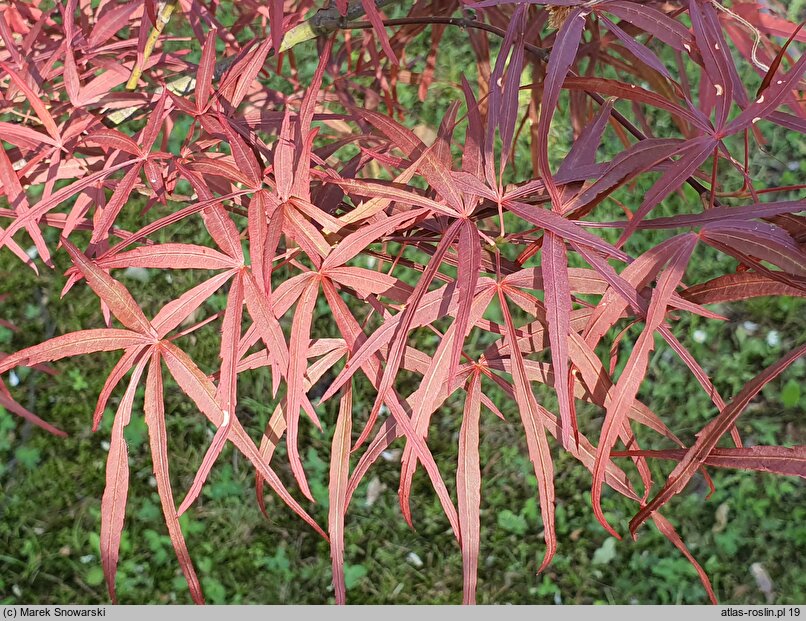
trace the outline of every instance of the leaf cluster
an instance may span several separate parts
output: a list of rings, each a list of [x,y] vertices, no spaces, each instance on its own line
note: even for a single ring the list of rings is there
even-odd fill
[[[0,247],[37,271],[32,254],[52,268],[51,253],[66,251],[72,263],[64,291],[85,284],[97,295],[106,326],[59,336],[0,359],[0,373],[100,351],[120,351],[93,411],[96,428],[117,386],[129,379],[114,416],[102,503],[101,553],[105,578],[113,599],[130,472],[125,435],[141,381],[156,483],[171,540],[195,602],[204,598],[178,519],[196,501],[222,449],[231,442],[255,468],[257,500],[264,509],[264,485],[330,543],[336,601],[346,601],[343,528],[353,492],[390,443],[402,438],[399,506],[410,525],[412,484],[417,468],[425,470],[464,558],[464,603],[474,603],[479,556],[482,468],[479,457],[481,417],[516,411],[534,469],[545,543],[541,572],[555,555],[555,452],[566,451],[592,473],[592,510],[609,534],[620,536],[601,508],[605,487],[635,502],[631,535],[649,520],[694,564],[712,600],[710,581],[662,511],[700,470],[739,468],[804,477],[806,447],[744,446],[734,424],[754,396],[806,352],[801,342],[731,397],[720,395],[708,373],[674,333],[682,315],[725,320],[711,305],[764,296],[806,297],[805,202],[789,198],[805,187],[768,187],[751,177],[751,157],[772,148],[764,133],[776,125],[794,133],[805,133],[803,31],[785,19],[752,3],[538,0],[532,2],[423,0],[399,6],[367,0],[315,10],[310,2],[233,3],[138,0],[52,3],[11,0],[0,9],[0,182],[7,207],[0,210]],[[679,357],[713,403],[714,412],[688,445],[638,398],[659,343]],[[177,506],[171,481],[163,397],[165,370],[216,430],[192,483]],[[430,139],[408,127],[400,93],[416,85],[420,99],[428,99],[446,29],[461,27],[474,59]],[[336,401],[325,528],[312,518],[275,471],[274,451],[282,442],[300,495],[314,501],[300,455],[301,425],[321,426],[322,403]],[[114,277],[127,268],[192,271],[197,283],[147,318],[146,303]],[[434,415],[455,399],[463,403],[455,482],[443,476],[427,439]],[[239,376],[260,371],[271,375],[271,395],[248,395],[277,405],[258,443],[239,420]],[[220,346],[216,368],[204,369],[181,339],[206,326],[215,326]],[[688,283],[687,269],[705,246],[728,258],[719,277]],[[16,403],[1,383],[0,404],[51,432],[62,433]],[[354,412],[353,398],[359,384],[373,386],[375,399],[367,412]],[[672,474],[654,487],[649,462],[674,459]],[[566,153],[557,151],[558,124],[570,121],[574,142]],[[182,233],[189,221],[204,226],[209,244],[194,243]],[[339,336],[316,335],[313,320],[323,312]],[[576,408],[583,401],[602,410],[601,419],[581,421]],[[643,183],[648,189],[632,211],[621,199]],[[534,389],[550,386],[558,405],[553,413]],[[224,310],[208,313],[206,302],[224,292]],[[178,21],[189,26],[190,39],[169,34]],[[316,59],[312,77],[299,68],[305,54]],[[422,332],[439,336],[435,348],[420,346]],[[657,215],[677,195],[680,208],[672,215]],[[649,435],[665,449],[644,449],[638,442]],[[661,239],[638,253],[636,239]]]

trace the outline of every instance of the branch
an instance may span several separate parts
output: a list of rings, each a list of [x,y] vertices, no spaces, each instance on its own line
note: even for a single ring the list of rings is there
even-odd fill
[[[366,13],[361,0],[355,0],[349,4],[345,17],[340,14],[335,6],[320,10],[310,18],[288,31],[284,37],[280,52],[285,52],[302,43],[331,33],[337,30],[372,29],[372,23],[349,21]],[[507,35],[504,29],[466,17],[423,16],[383,20],[384,25],[390,27],[412,25],[449,25],[466,29],[471,28],[487,32],[503,38]],[[620,112],[612,108],[609,114],[637,140],[646,140],[647,136]],[[168,89],[178,95],[186,94],[195,87],[195,77],[183,76],[167,84]],[[542,62],[548,62],[551,48],[542,48],[524,41],[524,49]],[[117,125],[138,108],[134,107],[117,111],[109,115],[108,119]],[[701,196],[708,196],[713,193],[692,176],[685,181]],[[231,56],[216,64],[215,73],[217,79],[232,64],[237,56]],[[597,93],[585,90],[584,92],[600,106],[605,105],[605,99]],[[401,1],[399,0],[375,0],[376,7],[380,8]],[[273,48],[269,54],[269,58],[276,52]],[[720,205],[719,201],[714,198],[714,205]],[[570,75],[579,77],[572,69]]]
[[[383,20],[385,26],[428,25],[432,24],[457,26],[465,29],[472,28],[485,31],[503,38],[506,34],[505,30],[473,19],[431,16]],[[646,140],[647,136],[619,111],[612,107],[610,114],[616,121],[634,137],[639,140]],[[552,48],[542,48],[524,41],[524,49],[529,52],[543,62],[547,62]],[[685,181],[702,196],[710,195],[711,191],[694,178],[690,177]],[[340,29],[371,29],[373,25],[368,22],[353,22],[341,24]],[[605,105],[605,99],[597,93],[585,90],[584,92],[600,106]],[[572,69],[569,75],[580,77]],[[719,206],[719,201],[714,199],[714,205]]]
[[[343,17],[335,6],[317,11],[313,16],[292,28],[285,34],[279,52],[283,53],[304,42],[324,36],[342,28],[344,24],[350,20],[354,20],[364,14],[365,10],[361,0],[355,0],[348,4],[347,12]],[[167,89],[176,95],[183,96],[191,92],[196,85],[195,70],[175,79],[166,85]],[[107,115],[106,120],[113,125],[119,125],[139,109],[138,105],[117,110]],[[238,53],[216,62],[213,78],[219,79],[238,58]],[[162,29],[170,16],[170,12],[164,22],[160,24],[159,30],[155,27],[149,38],[152,50]],[[130,84],[135,84],[140,75],[141,69],[136,62],[126,88],[133,88]],[[400,2],[402,0],[375,0],[376,7],[380,8]],[[272,57],[277,53],[273,47],[267,57]],[[157,89],[156,94],[161,94],[161,87]],[[252,45],[259,40],[254,39]]]

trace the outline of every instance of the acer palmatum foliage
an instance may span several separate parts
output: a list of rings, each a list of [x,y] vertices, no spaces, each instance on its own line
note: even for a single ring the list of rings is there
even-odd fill
[[[719,395],[706,372],[675,336],[675,323],[684,313],[723,319],[704,305],[763,296],[806,296],[804,201],[783,199],[803,187],[759,187],[748,164],[776,125],[800,134],[805,132],[803,33],[770,5],[734,1],[638,2],[623,0],[505,2],[338,0],[332,8],[294,1],[220,3],[197,0],[8,1],[0,7],[0,182],[6,205],[0,212],[0,246],[36,271],[60,251],[72,259],[66,289],[88,285],[98,297],[106,322],[0,358],[0,372],[100,351],[120,351],[93,412],[96,428],[116,387],[130,375],[115,414],[102,505],[101,552],[112,599],[130,475],[123,428],[141,411],[134,394],[141,381],[155,476],[168,530],[195,602],[204,598],[177,519],[198,496],[221,450],[230,441],[255,467],[259,503],[263,504],[264,483],[331,544],[336,601],[345,602],[343,528],[352,493],[387,445],[403,437],[399,504],[408,523],[413,475],[423,466],[464,556],[464,603],[474,603],[480,541],[480,417],[493,413],[521,423],[537,481],[546,549],[541,571],[555,554],[553,459],[566,450],[592,473],[592,509],[604,528],[619,537],[601,509],[605,485],[636,503],[631,534],[649,520],[695,565],[711,599],[716,600],[707,577],[661,510],[697,473],[711,467],[759,470],[802,477],[806,474],[806,447],[743,446],[734,424],[757,392],[806,352],[806,343],[794,348],[735,395]],[[658,336],[682,360],[713,402],[712,418],[688,447],[638,398]],[[308,390],[334,366],[337,372],[320,401],[339,400],[330,464],[328,525],[317,525],[276,474],[272,463],[276,442],[284,442],[298,492],[312,500],[300,454],[300,425],[322,426]],[[169,473],[163,392],[165,371],[217,430],[191,486],[175,497]],[[407,127],[400,92],[413,89],[427,99],[445,29],[460,27],[474,60],[429,142]],[[149,319],[114,272],[132,267],[208,274]],[[249,396],[279,403],[258,447],[238,419],[238,374],[265,367],[272,377],[272,394]],[[455,481],[444,478],[427,443],[430,420],[456,392],[464,399]],[[220,330],[220,367],[203,370],[175,339],[213,321]],[[724,273],[706,282],[687,282],[686,268],[704,245],[733,258]],[[573,146],[561,155],[549,140],[552,123],[560,108],[573,127]],[[581,399],[605,412],[596,434],[585,436],[574,406]],[[354,381],[363,376],[376,390],[370,411],[353,411]],[[641,450],[633,432],[640,425],[667,439],[669,450]],[[0,405],[53,432],[59,432],[18,404],[0,383]],[[201,221],[212,244],[201,246],[182,239],[181,223]],[[678,461],[667,480],[653,487],[648,465],[651,458]],[[632,212],[619,201],[643,178],[654,180]],[[340,337],[320,337],[311,326],[323,306]],[[223,289],[228,297],[223,312],[197,317],[205,301]],[[666,238],[641,254],[631,250],[651,230]],[[556,391],[555,413],[535,396],[538,383]],[[675,193],[679,212],[659,218],[653,212]],[[296,70],[305,54],[317,60],[312,79]],[[440,335],[435,351],[418,346],[420,332]],[[639,333],[633,348],[618,347],[626,325]],[[402,373],[421,379],[408,395]],[[47,228],[59,230],[59,244],[45,242]],[[23,249],[33,241],[40,265]]]

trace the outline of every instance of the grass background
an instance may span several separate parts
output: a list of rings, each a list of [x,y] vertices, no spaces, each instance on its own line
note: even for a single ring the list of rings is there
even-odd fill
[[[24,404],[71,434],[66,440],[53,438],[0,410],[0,603],[107,603],[99,557],[100,502],[113,409],[107,412],[99,432],[90,432],[92,406],[116,356],[103,354],[60,362],[55,377],[18,368],[13,393]],[[482,416],[482,538],[478,598],[480,603],[704,603],[708,599],[692,567],[652,526],[643,528],[637,541],[611,539],[591,515],[588,472],[552,445],[557,461],[557,528],[560,547],[555,561],[542,576],[534,573],[544,552],[534,478],[519,425],[499,420],[485,411]],[[331,601],[329,546],[269,494],[267,521],[255,505],[253,470],[229,447],[220,458],[199,500],[181,521],[209,603],[321,603]],[[802,603],[806,598],[802,555],[806,547],[806,490],[801,480],[756,473],[713,471],[716,492],[707,500],[707,486],[700,476],[665,511],[710,576],[720,600],[726,603]],[[425,475],[417,474],[413,497],[415,531],[406,527],[397,505],[400,442],[396,442],[356,493],[347,518],[345,555],[349,603],[458,603],[461,598],[461,557]],[[730,319],[724,323],[683,315],[674,331],[705,367],[724,396],[729,396],[806,334],[804,300],[763,298],[716,308]],[[121,603],[190,603],[190,598],[167,536],[151,472],[140,390],[127,436],[130,448],[131,486],[118,578]],[[97,301],[81,286],[60,300],[66,254],[57,252],[58,269],[37,279],[5,251],[0,254],[4,317],[23,327],[16,333],[0,327],[0,350],[12,351],[70,331],[102,325]],[[676,356],[659,343],[639,396],[687,442],[715,412],[713,406]],[[747,444],[805,444],[804,427],[806,364],[802,359],[766,388],[740,419],[739,428]],[[425,103],[416,99],[416,87],[400,87],[408,125],[434,128],[449,103],[459,97],[458,75],[473,63],[462,31],[448,30],[438,59],[436,80]],[[213,434],[185,397],[169,386],[165,393],[175,494],[187,488]],[[759,186],[801,183],[806,172],[806,147],[801,136],[770,127],[768,152],[755,155],[751,171]],[[306,507],[321,524],[326,522],[329,447],[335,413],[329,404],[322,409],[323,435],[303,426],[301,441],[306,469],[317,503]],[[191,273],[117,273],[149,314],[199,278]],[[453,399],[433,419],[429,442],[447,481],[454,475],[461,403]],[[270,414],[267,372],[242,375],[238,415],[248,429],[260,430]],[[732,260],[700,246],[685,281],[697,283],[733,269]],[[182,341],[206,370],[212,370],[219,344],[212,326]],[[552,132],[552,152],[558,160],[570,145],[570,127],[561,104]],[[624,533],[633,509],[618,496],[605,494],[607,518]],[[655,215],[677,213],[697,196],[685,191],[668,199]],[[638,234],[625,250],[635,255],[664,239],[663,233]],[[650,176],[617,197],[629,206],[636,206],[652,181]],[[316,60],[313,44],[305,44],[296,52],[302,75],[309,75]],[[530,177],[528,150],[520,145],[512,177]],[[318,305],[315,336],[333,335],[325,304]],[[209,244],[194,224],[182,224],[173,234]],[[358,391],[353,412],[364,417],[375,395]],[[273,463],[289,486],[293,482],[282,447]],[[136,227],[140,206],[136,200],[126,208],[124,225]],[[580,409],[591,430],[601,425],[601,410]],[[510,422],[519,419],[512,402],[496,400]],[[671,135],[667,119],[651,118],[658,135]],[[612,158],[614,134],[607,134],[600,156]],[[204,306],[208,313],[222,309],[223,293]],[[417,334],[418,347],[433,347],[433,335]],[[550,408],[553,399],[545,390],[537,397]],[[173,148],[182,140],[181,125],[172,136]],[[672,465],[657,464],[657,481]],[[638,332],[630,332],[623,347],[628,348]]]

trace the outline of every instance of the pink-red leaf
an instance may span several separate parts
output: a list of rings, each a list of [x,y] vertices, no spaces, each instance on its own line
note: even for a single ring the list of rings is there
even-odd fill
[[[561,442],[563,446],[567,446],[572,432],[576,434],[577,426],[572,409],[572,398],[568,376],[569,361],[568,340],[570,325],[571,295],[567,270],[568,269],[566,249],[563,241],[553,233],[547,231],[544,236],[541,265],[545,291],[544,301],[548,326],[552,361],[556,379],[555,384],[559,405],[562,431]]]
[[[108,590],[112,601],[116,603],[115,578],[119,554],[119,550],[124,521],[129,482],[128,451],[124,431],[129,422],[137,385],[149,359],[144,357],[135,368],[126,391],[117,410],[110,439],[110,446],[106,469],[106,485],[101,504],[101,523],[100,544],[101,560]]]
[[[209,379],[184,352],[169,342],[162,342],[162,354],[168,368],[182,390],[194,401],[201,411],[216,427],[220,427],[224,420],[224,414],[215,399],[215,387]],[[232,418],[231,423],[231,432],[228,438],[240,450],[283,501],[287,505],[317,532],[327,539],[327,535],[319,526],[289,493],[275,473],[263,460],[258,449],[241,425],[237,418]]]
[[[614,394],[607,412],[600,436],[593,473],[592,494],[593,508],[597,518],[612,535],[618,538],[618,534],[610,525],[604,516],[601,506],[601,495],[605,466],[609,458],[610,451],[625,418],[628,409],[635,398],[639,387],[645,375],[650,353],[654,347],[654,332],[664,321],[669,300],[680,280],[696,243],[696,236],[691,234],[679,240],[668,266],[660,276],[651,300],[646,322],[646,326],[639,337],[623,371],[614,389]]]
[[[132,250],[115,254],[98,260],[97,265],[104,269],[113,269],[133,267],[165,269],[200,269],[213,270],[232,269],[238,266],[237,262],[228,256],[211,248],[185,243],[167,243],[139,247]]]
[[[806,291],[785,284],[771,279],[762,274],[751,272],[742,272],[734,274],[729,274],[715,278],[707,282],[698,284],[687,288],[681,294],[685,299],[698,304],[705,304],[729,302],[764,296],[777,296],[806,297]]]
[[[301,295],[297,304],[292,325],[289,352],[289,363],[287,375],[288,396],[287,427],[287,439],[288,455],[292,471],[304,495],[313,500],[304,471],[298,448],[299,412],[303,402],[304,384],[303,380],[305,371],[307,367],[307,349],[319,285],[318,279],[311,279]]]
[[[797,476],[806,479],[806,446],[785,447],[781,446],[757,446],[730,448],[714,448],[703,461],[704,465],[712,467],[751,470],[789,476]],[[611,453],[612,456],[642,456],[651,458],[675,460],[679,462],[684,459],[688,451],[684,449],[666,449],[664,450],[633,450]]]
[[[198,604],[204,603],[200,582],[197,576],[183,536],[174,502],[170,480],[167,449],[167,438],[163,397],[163,385],[160,353],[154,352],[151,357],[151,363],[147,377],[144,407],[145,419],[148,428],[155,480],[170,538],[182,571],[187,581],[193,601]]]
[[[526,437],[529,455],[532,462],[538,485],[546,551],[538,572],[542,572],[551,561],[556,551],[557,543],[555,528],[554,498],[555,499],[553,462],[545,433],[546,429],[541,417],[538,404],[528,380],[524,364],[524,360],[517,345],[514,325],[503,289],[498,289],[498,295],[506,326],[506,333],[505,337],[509,344],[512,358],[512,372],[515,395]]]
[[[342,396],[331,448],[329,490],[329,505],[328,528],[330,539],[334,589],[337,604],[346,604],[346,593],[344,569],[344,522],[346,510],[347,484],[348,486],[352,422],[352,388],[348,387]]]
[[[70,242],[62,237],[62,243],[94,292],[107,304],[114,315],[121,323],[132,330],[148,336],[156,336],[156,332],[126,288],[91,261]]]
[[[208,33],[202,48],[202,53],[196,78],[195,93],[196,110],[201,112],[207,104],[210,95],[215,66],[216,46],[217,30],[211,29]]]
[[[76,332],[52,338],[47,341],[12,354],[0,360],[0,374],[18,366],[32,366],[45,362],[50,362],[69,357],[102,351],[112,351],[142,345],[151,344],[151,340],[139,333],[121,329],[95,329]]]
[[[702,465],[723,435],[731,429],[748,404],[764,386],[774,379],[799,358],[806,354],[806,345],[802,345],[789,352],[748,383],[698,435],[696,441],[669,476],[667,482],[651,501],[644,506],[630,522],[630,532],[635,532],[639,526],[664,505],[675,495],[684,489],[692,477]]]
[[[479,448],[480,391],[480,373],[476,370],[471,376],[467,391],[458,447],[457,492],[463,563],[463,604],[468,605],[475,604],[478,566],[480,546],[480,518],[481,478]]]

